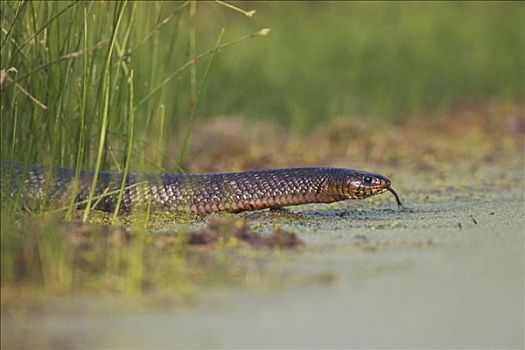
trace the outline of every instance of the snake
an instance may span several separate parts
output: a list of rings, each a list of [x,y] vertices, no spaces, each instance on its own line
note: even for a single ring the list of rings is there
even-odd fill
[[[185,212],[201,216],[216,212],[231,212],[235,213],[263,209],[271,209],[313,203],[331,203],[349,199],[363,199],[389,191],[393,194],[400,209],[402,204],[397,194],[391,187],[391,181],[386,177],[376,173],[346,168],[314,167],[290,168],[223,173],[194,174],[180,173],[160,173],[156,174],[101,171],[97,175],[94,171],[83,170],[78,172],[72,168],[52,167],[14,162],[1,162],[2,202],[5,195],[14,196],[19,195],[23,202],[39,203],[43,201],[60,205],[75,203],[79,209],[85,207],[87,202],[95,209],[110,211],[118,210],[122,212],[128,212],[138,207],[146,207],[161,211],[178,212]],[[93,187],[94,176],[97,182]]]

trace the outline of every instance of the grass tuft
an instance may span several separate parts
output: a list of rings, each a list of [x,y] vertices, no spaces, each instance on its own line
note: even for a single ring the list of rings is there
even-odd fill
[[[152,5],[138,2],[73,2],[2,2],[1,75],[1,159],[54,166],[75,167],[77,180],[72,189],[70,205],[64,216],[70,220],[73,216],[80,169],[93,169],[95,174],[83,220],[89,220],[92,204],[101,198],[94,192],[98,175],[103,170],[147,171],[182,170],[182,162],[188,149],[191,132],[213,63],[222,50],[251,38],[254,34],[242,35],[223,44],[224,28],[219,28],[215,43],[200,42],[202,24],[196,1],[156,3]],[[179,136],[180,147],[166,155],[167,144]],[[1,206],[17,213],[16,205],[5,205]],[[201,3],[198,8],[217,7],[213,4]],[[133,71],[133,88],[129,87]]]

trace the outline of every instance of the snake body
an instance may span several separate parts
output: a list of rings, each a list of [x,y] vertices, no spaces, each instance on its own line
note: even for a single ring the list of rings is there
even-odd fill
[[[126,211],[145,205],[158,210],[188,212],[199,215],[222,211],[235,212],[313,203],[329,203],[349,199],[361,199],[387,191],[393,192],[399,205],[397,194],[390,188],[390,180],[382,175],[368,172],[342,168],[315,168],[294,168],[225,173],[201,174],[149,174],[129,173],[125,178],[120,209]],[[88,199],[94,175],[92,171],[80,171],[75,191],[75,169],[67,168],[48,168],[43,166],[9,162],[2,164],[2,194],[7,193],[13,195],[18,191],[25,200],[40,201],[45,200],[49,203],[69,203],[74,195],[74,201],[81,204]],[[95,208],[108,211],[115,210],[119,191],[122,187],[123,173],[99,172],[97,179],[92,204]]]

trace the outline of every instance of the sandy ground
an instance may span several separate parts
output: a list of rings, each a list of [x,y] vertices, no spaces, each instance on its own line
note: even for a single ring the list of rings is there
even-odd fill
[[[293,208],[294,215],[272,217],[265,212],[245,214],[259,230],[266,231],[276,224],[299,234],[307,246],[299,251],[282,251],[284,258],[266,262],[266,269],[293,276],[306,273],[331,276],[321,283],[291,283],[283,288],[263,289],[229,287],[204,293],[198,306],[189,308],[131,312],[114,312],[111,301],[93,298],[62,299],[45,307],[37,313],[19,316],[2,315],[2,337],[4,346],[90,348],[102,347],[121,348],[338,348],[524,348],[524,239],[525,215],[523,159],[519,156],[474,167],[460,163],[450,165],[449,177],[435,177],[432,171],[418,173],[392,169],[394,186],[409,209],[398,211],[390,194],[363,201]]]

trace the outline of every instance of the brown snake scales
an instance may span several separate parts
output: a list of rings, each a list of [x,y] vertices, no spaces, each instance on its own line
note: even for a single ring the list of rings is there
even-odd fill
[[[397,194],[390,186],[392,181],[379,174],[343,168],[314,168],[292,168],[269,170],[255,170],[243,172],[203,174],[141,174],[131,173],[126,176],[120,207],[122,211],[129,211],[135,207],[149,204],[152,209],[168,211],[181,211],[201,215],[220,211],[237,212],[312,203],[330,203],[348,199],[362,199],[388,191],[394,195],[398,206],[402,206]],[[14,195],[18,191],[25,202],[45,200],[50,203],[68,204],[75,192],[75,201],[80,208],[88,198],[94,175],[92,171],[83,171],[79,173],[77,188],[74,192],[75,169],[65,168],[48,168],[43,166],[12,162],[2,162],[2,195]],[[110,172],[99,173],[92,203],[97,209],[111,211],[115,209],[123,174]]]

